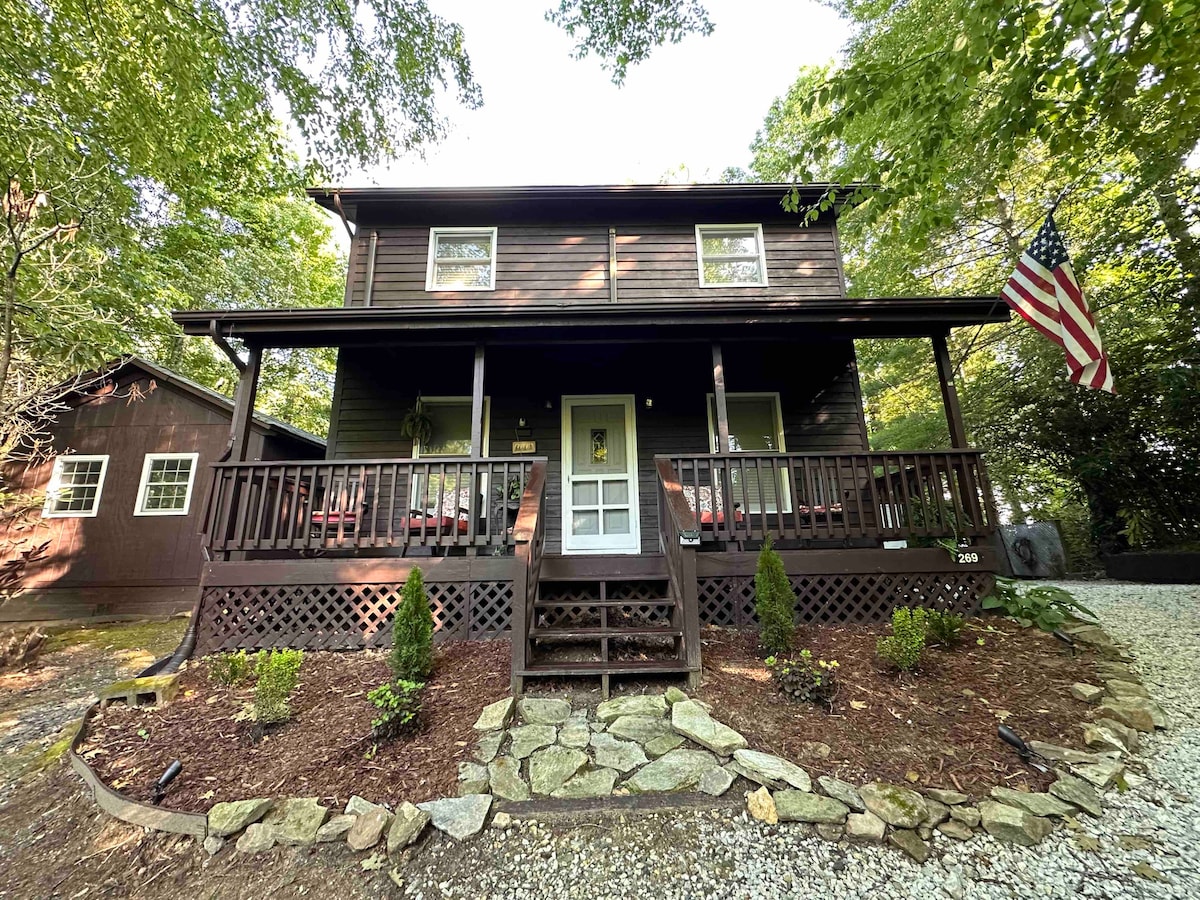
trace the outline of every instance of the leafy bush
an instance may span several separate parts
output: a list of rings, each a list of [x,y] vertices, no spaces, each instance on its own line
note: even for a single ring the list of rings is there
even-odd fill
[[[1066,590],[1057,586],[1043,585],[1023,589],[1012,579],[997,577],[993,593],[982,601],[983,609],[1000,609],[1024,627],[1036,626],[1043,631],[1052,632],[1067,620],[1068,616],[1081,612],[1094,619],[1096,615],[1080,603]]]
[[[880,657],[903,671],[910,671],[916,667],[920,659],[926,640],[926,609],[909,609],[901,607],[894,610],[892,620],[892,635],[879,638],[877,645],[877,652]]]
[[[836,671],[839,665],[836,660],[827,661],[822,659],[814,660],[811,651],[803,649],[797,658],[779,660],[773,656],[767,658],[766,663],[770,669],[773,682],[784,695],[795,701],[820,702],[831,705],[837,690]]]
[[[927,635],[935,642],[945,647],[951,647],[957,645],[960,640],[965,621],[965,617],[946,611],[930,609],[925,611],[925,620]]]
[[[210,680],[225,686],[232,686],[242,682],[250,676],[251,664],[245,650],[240,650],[236,652],[217,654],[210,658],[208,670]]]
[[[769,536],[759,554],[755,579],[755,606],[760,625],[760,641],[763,648],[771,655],[785,655],[791,650],[795,629],[795,595],[785,571],[781,557],[773,548]]]
[[[283,649],[282,650],[260,651],[257,655],[255,673],[257,678],[253,708],[254,719],[262,726],[286,721],[291,715],[289,699],[298,682],[298,674],[303,658],[303,651]]]
[[[372,721],[372,737],[378,740],[389,740],[406,733],[411,733],[417,729],[421,703],[421,693],[424,687],[424,683],[405,680],[399,680],[393,684],[385,684],[369,692],[366,698],[380,710],[379,716]]]
[[[393,644],[390,660],[390,666],[396,679],[422,683],[431,673],[433,653],[432,648],[433,619],[420,568],[414,568],[410,573],[403,587],[401,601],[393,621]]]

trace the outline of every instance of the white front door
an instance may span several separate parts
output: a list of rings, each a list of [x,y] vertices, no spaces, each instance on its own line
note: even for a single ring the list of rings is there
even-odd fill
[[[633,396],[608,397],[563,397],[563,553],[638,553],[640,549],[637,478],[637,458]]]

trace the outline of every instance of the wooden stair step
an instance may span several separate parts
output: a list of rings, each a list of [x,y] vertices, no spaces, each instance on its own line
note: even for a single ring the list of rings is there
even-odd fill
[[[685,661],[677,659],[659,659],[661,660],[592,661],[569,663],[561,662],[529,665],[517,674],[526,677],[584,675],[611,675],[636,674],[649,672],[660,673],[685,673],[692,670]]]
[[[682,629],[667,627],[643,627],[625,628],[617,626],[574,628],[541,627],[535,626],[529,632],[530,638],[609,638],[632,637],[682,637],[683,633]]]
[[[659,598],[628,600],[606,600],[588,599],[566,600],[559,601],[538,599],[534,603],[534,609],[557,608],[569,608],[576,607],[587,608],[639,606],[673,606],[676,601],[672,598]]]

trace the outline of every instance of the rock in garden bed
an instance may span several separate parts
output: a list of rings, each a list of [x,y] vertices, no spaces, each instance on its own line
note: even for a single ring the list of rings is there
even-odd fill
[[[136,799],[149,800],[151,782],[177,757],[185,766],[164,799],[166,808],[205,812],[217,802],[303,794],[322,798],[337,814],[353,793],[380,803],[419,802],[458,794],[458,763],[469,757],[481,733],[473,728],[483,706],[508,697],[510,666],[508,642],[447,642],[435,648],[435,671],[423,696],[422,730],[416,735],[380,745],[372,756],[370,734],[374,708],[366,701],[366,692],[390,679],[385,653],[374,651],[355,653],[305,652],[292,701],[293,718],[256,744],[248,738],[246,724],[236,718],[253,696],[253,686],[227,688],[208,681],[206,661],[194,661],[180,677],[180,695],[166,708],[133,710],[115,704],[94,718],[82,752],[104,781]]]

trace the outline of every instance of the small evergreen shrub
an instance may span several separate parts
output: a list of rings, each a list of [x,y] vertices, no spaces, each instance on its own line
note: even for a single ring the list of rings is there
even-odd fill
[[[393,645],[390,658],[390,664],[395,680],[424,683],[432,669],[433,651],[432,647],[433,619],[420,568],[413,568],[403,587],[401,601],[394,618],[393,627]]]
[[[262,726],[286,721],[291,716],[290,697],[298,682],[298,675],[303,656],[302,650],[282,650],[260,651],[257,655],[255,674],[257,678],[253,708],[254,719]]]
[[[801,702],[825,703],[831,706],[837,691],[836,671],[839,665],[836,660],[813,659],[812,652],[804,648],[796,658],[788,659],[767,658],[766,663],[770,669],[772,680],[780,691],[791,700]]]
[[[965,621],[965,617],[950,612],[931,609],[925,611],[926,628],[928,637],[941,646],[949,648],[957,645],[961,638],[961,634]]]
[[[421,703],[421,693],[424,687],[423,683],[405,680],[399,680],[393,684],[385,684],[369,692],[366,698],[379,710],[379,714],[372,722],[372,737],[377,740],[390,740],[401,735],[414,732],[418,728]]]
[[[901,607],[894,610],[892,621],[892,635],[879,638],[877,645],[877,653],[883,659],[903,671],[910,671],[916,667],[920,659],[926,640],[926,609],[909,609]]]
[[[246,680],[251,675],[251,662],[244,649],[240,651],[217,654],[210,657],[208,670],[210,680],[227,687],[236,685]]]
[[[760,644],[770,655],[781,656],[790,653],[795,631],[795,595],[785,571],[781,557],[773,548],[771,540],[769,536],[759,554],[755,579],[755,606],[760,625]]]

